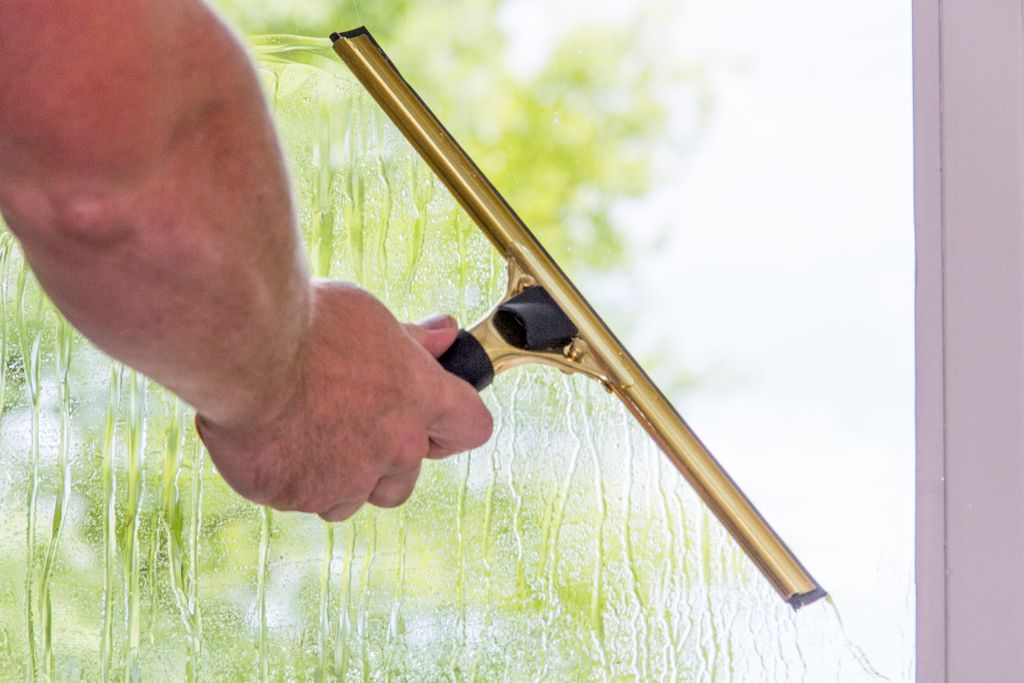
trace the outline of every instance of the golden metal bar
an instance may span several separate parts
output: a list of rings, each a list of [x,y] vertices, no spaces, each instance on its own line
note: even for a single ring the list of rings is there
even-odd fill
[[[543,287],[580,330],[572,353],[566,348],[566,357],[574,356],[580,367],[559,360],[556,354],[544,354],[536,360],[568,370],[576,369],[601,380],[630,410],[781,596],[796,609],[826,595],[763,518],[560,269],[503,198],[405,80],[365,28],[332,35],[335,51],[510,264],[510,278],[527,279]],[[474,328],[473,334],[487,338],[486,319]]]

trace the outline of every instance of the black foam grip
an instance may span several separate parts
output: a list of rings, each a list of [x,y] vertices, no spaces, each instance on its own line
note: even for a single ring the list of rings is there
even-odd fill
[[[494,369],[488,355],[478,340],[465,330],[460,330],[455,341],[449,349],[439,357],[438,361],[445,369],[471,384],[477,391],[481,391],[492,382],[494,375]]]
[[[529,351],[558,351],[565,347],[578,334],[578,329],[541,286],[530,286],[516,296],[499,305],[493,319],[494,327],[509,344],[517,348]]]

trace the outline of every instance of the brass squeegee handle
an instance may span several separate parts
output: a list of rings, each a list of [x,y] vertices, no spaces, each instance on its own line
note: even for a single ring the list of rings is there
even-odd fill
[[[502,303],[464,334],[472,336],[488,357],[496,374],[511,366],[528,363],[542,363],[595,378],[622,401],[780,595],[795,609],[826,595],[685,422],[569,280],[503,198],[405,80],[364,27],[331,35],[335,51],[501,254],[509,266],[509,286]],[[511,342],[517,341],[496,317],[501,305],[533,286],[540,286],[578,330],[563,347],[531,350]]]
[[[587,369],[570,358],[574,343],[579,345],[578,329],[551,298],[542,286],[525,286],[520,291],[510,291],[491,312],[469,330],[460,330],[455,342],[438,360],[444,368],[468,382],[479,391],[487,387],[497,373],[518,364],[541,363],[558,366],[566,372],[583,372]]]

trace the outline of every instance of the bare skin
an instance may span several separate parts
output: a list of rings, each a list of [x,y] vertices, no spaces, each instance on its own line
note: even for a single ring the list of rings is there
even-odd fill
[[[455,339],[455,321],[442,316],[421,325],[400,324],[379,301],[351,284],[311,281],[303,255],[282,156],[251,65],[234,36],[197,0],[31,0],[0,4],[4,48],[0,53],[0,212],[19,241],[41,285],[67,318],[101,349],[171,389],[197,409],[199,430],[220,473],[243,497],[281,509],[316,513],[329,520],[344,520],[366,502],[380,506],[398,506],[410,496],[423,458],[447,456],[485,443],[492,429],[491,417],[472,386],[445,372],[435,360]]]

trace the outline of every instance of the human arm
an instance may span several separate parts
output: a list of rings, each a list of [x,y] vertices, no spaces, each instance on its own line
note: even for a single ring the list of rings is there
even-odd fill
[[[400,325],[380,303],[359,289],[339,283],[311,283],[298,237],[281,154],[254,73],[237,41],[205,6],[193,0],[153,3],[140,0],[34,1],[0,5],[0,24],[6,37],[0,55],[0,208],[46,292],[72,323],[103,350],[167,386],[198,409],[203,437],[221,474],[244,496],[281,508],[311,511],[335,520],[351,514],[363,499],[381,505],[399,504],[410,491],[421,458],[476,447],[490,434],[490,418],[475,392],[432,360],[454,339],[454,328],[424,329]]]

